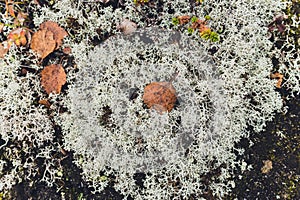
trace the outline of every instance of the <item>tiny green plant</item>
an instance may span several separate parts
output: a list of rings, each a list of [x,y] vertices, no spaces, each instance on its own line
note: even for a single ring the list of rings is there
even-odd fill
[[[179,25],[180,25],[186,28],[188,33],[190,34],[196,32],[194,31],[198,31],[201,38],[205,40],[210,40],[211,42],[215,42],[219,41],[219,37],[218,33],[215,32],[210,29],[207,25],[207,21],[211,19],[212,18],[208,15],[206,15],[204,20],[202,20],[195,16],[191,17],[190,18],[187,14],[186,16],[182,16],[174,17],[172,19],[172,24],[176,26]]]
[[[211,31],[209,39],[213,42],[216,42],[220,40],[219,35],[215,32]]]
[[[179,23],[179,19],[177,17],[173,17],[172,19],[172,23],[175,25],[178,25]]]
[[[207,14],[204,18],[206,19],[204,20],[208,20],[207,21],[211,19],[212,18],[208,15]]]
[[[190,27],[188,27],[188,33],[190,33],[190,34],[194,32],[194,29]]]
[[[191,22],[194,23],[199,19],[195,16],[194,15],[191,19]]]

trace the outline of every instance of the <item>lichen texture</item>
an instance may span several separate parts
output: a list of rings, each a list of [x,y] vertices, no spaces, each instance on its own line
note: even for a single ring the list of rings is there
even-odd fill
[[[95,192],[101,192],[109,184],[126,197],[137,199],[200,199],[208,193],[217,198],[222,198],[231,191],[235,184],[232,180],[237,168],[247,169],[247,164],[237,157],[245,151],[235,146],[241,139],[249,137],[250,131],[260,133],[277,112],[285,109],[280,95],[276,90],[276,80],[270,79],[270,75],[273,71],[272,56],[277,54],[280,50],[272,48],[267,25],[284,9],[287,3],[277,0],[206,0],[190,9],[190,2],[182,0],[173,1],[161,0],[159,6],[151,1],[145,3],[151,3],[146,10],[144,4],[135,4],[136,1],[119,1],[123,7],[114,8],[103,3],[84,1],[60,0],[51,7],[36,8],[33,20],[37,27],[45,21],[51,20],[66,28],[69,36],[64,39],[63,47],[71,47],[75,65],[67,70],[67,86],[63,90],[61,95],[46,95],[43,91],[39,79],[31,73],[20,76],[17,69],[26,58],[21,57],[21,50],[12,49],[4,59],[0,61],[0,100],[1,108],[0,125],[1,137],[0,150],[5,153],[0,158],[0,190],[8,189],[24,178],[29,179],[38,173],[35,164],[36,158],[42,158],[45,171],[41,179],[51,185],[59,178],[59,162],[52,153],[59,148],[74,153],[74,162],[81,168],[84,179]],[[174,74],[178,74],[172,82],[172,105],[165,108],[164,112],[148,108],[143,98],[145,87],[154,82],[167,83]],[[205,22],[218,36],[214,42],[199,37],[199,33],[184,31],[172,24],[172,18],[180,16],[195,16],[195,12],[198,16],[209,16]],[[278,71],[288,75],[285,84],[295,92],[299,92],[299,53],[293,53],[294,58],[287,69],[281,66]],[[116,28],[125,19],[132,22],[137,30],[132,33],[125,34]],[[52,106],[48,111],[36,101],[47,97]],[[53,126],[61,128],[61,144],[54,139],[55,133]],[[137,183],[134,177],[138,173],[146,175],[141,183]],[[41,69],[38,61],[32,60],[35,64],[31,67],[37,71]],[[98,37],[102,39],[100,44],[94,45],[91,40]],[[71,31],[71,20],[76,21],[76,32]],[[8,165],[11,170],[6,174],[1,173]],[[146,15],[154,16],[155,23],[150,20]],[[26,155],[26,161],[21,159],[21,155]]]
[[[212,56],[207,52],[211,45],[159,27],[140,29],[130,36],[117,35],[109,39],[89,52],[85,60],[78,60],[80,69],[75,82],[70,85],[66,102],[71,114],[64,114],[60,120],[65,134],[65,147],[69,150],[74,150],[78,157],[77,163],[82,167],[84,176],[93,183],[96,190],[101,191],[108,182],[99,180],[101,175],[116,177],[114,187],[125,195],[130,195],[136,198],[156,199],[161,198],[165,199],[175,196],[187,197],[193,195],[201,195],[206,186],[217,196],[221,196],[229,191],[232,183],[228,180],[231,176],[230,172],[243,161],[236,161],[234,150],[241,152],[244,150],[234,148],[235,143],[248,134],[246,127],[251,127],[258,132],[262,130],[266,121],[271,119],[274,111],[280,109],[282,105],[280,96],[274,90],[274,82],[268,78],[272,65],[267,55],[271,46],[267,36],[267,30],[264,26],[281,4],[267,3],[218,2],[209,14],[214,20],[214,27],[223,28],[224,34],[221,42],[214,47],[219,50]],[[178,96],[178,105],[171,112],[160,115],[154,111],[145,108],[142,101],[143,89],[147,84],[156,81],[165,81],[178,70],[179,74],[174,83]],[[147,174],[144,182],[145,190],[140,190],[132,176],[140,171]],[[208,186],[203,184],[203,177],[213,171],[220,171]],[[136,99],[130,99],[131,91],[136,91]],[[228,17],[224,20],[222,13]]]

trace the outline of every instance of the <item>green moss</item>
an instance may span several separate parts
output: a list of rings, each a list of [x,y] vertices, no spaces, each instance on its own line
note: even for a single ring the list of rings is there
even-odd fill
[[[177,17],[173,17],[172,20],[173,25],[178,25],[179,23],[179,19]]]
[[[194,15],[191,19],[192,24],[193,23],[197,21],[199,19],[195,16]]]

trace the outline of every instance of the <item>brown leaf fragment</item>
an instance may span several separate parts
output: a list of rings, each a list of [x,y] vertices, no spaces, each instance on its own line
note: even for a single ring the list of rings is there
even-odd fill
[[[0,22],[0,33],[2,33],[3,29],[5,25],[5,24]]]
[[[49,101],[45,99],[42,99],[41,101],[40,99],[38,103],[45,106],[45,107],[49,109],[51,105]]]
[[[6,1],[6,12],[5,16],[8,17],[8,12],[13,18],[17,17],[15,16],[14,5],[14,1],[10,0],[6,0],[5,3]]]
[[[190,19],[190,16],[186,15],[182,16],[177,17],[179,21],[179,23],[180,25],[188,23]]]
[[[54,64],[47,66],[42,70],[41,75],[41,83],[47,93],[48,94],[53,93],[57,93],[58,95],[61,91],[62,86],[66,83],[66,75],[64,70],[61,64]]]
[[[202,29],[205,29],[207,22],[203,20],[197,19],[196,21],[192,23],[192,26],[191,29],[192,27],[195,31],[195,29],[199,29],[200,33]]]
[[[39,55],[42,59],[44,58],[52,52],[53,52],[56,46],[56,41],[55,41],[53,33],[50,31],[44,30],[40,30],[36,32],[35,32],[32,37],[31,40],[31,49],[38,53]]]
[[[68,151],[64,150],[66,149],[60,148],[60,151],[65,157],[68,153]]]
[[[272,168],[273,168],[272,165],[272,161],[270,160],[265,160],[263,161],[264,165],[261,169],[261,172],[264,174],[269,173]]]
[[[8,46],[7,41],[0,43],[0,58],[4,58],[4,57],[8,51],[9,50]]]
[[[281,88],[281,86],[283,79],[284,76],[278,72],[277,72],[273,74],[271,74],[271,79],[277,79],[278,80],[276,86],[277,88]]]
[[[162,112],[170,112],[173,108],[177,99],[176,95],[176,91],[171,82],[155,82],[148,84],[144,89],[143,101],[147,106],[149,108],[155,109],[158,113],[162,114]]]
[[[24,24],[26,17],[27,19],[28,14],[22,12],[18,12],[17,16],[14,20],[14,25],[17,26],[22,26]]]
[[[45,21],[47,22],[43,22],[40,26],[40,30],[45,30],[49,31],[53,33],[54,39],[56,42],[56,49],[57,49],[61,46],[63,38],[68,35],[66,31],[62,28],[55,22],[51,21]]]
[[[39,54],[42,59],[44,58],[56,49],[57,49],[61,46],[63,38],[67,36],[67,32],[62,28],[55,22],[50,21],[46,21],[40,25],[40,30],[35,33],[34,34],[31,39],[31,48]]]

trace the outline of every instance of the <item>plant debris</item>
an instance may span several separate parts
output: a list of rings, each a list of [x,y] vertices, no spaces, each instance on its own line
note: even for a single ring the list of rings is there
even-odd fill
[[[53,52],[56,47],[56,44],[53,33],[49,31],[45,30],[40,30],[33,34],[31,45],[31,49],[32,49],[39,54],[38,55],[43,59],[44,58],[52,52]]]
[[[277,72],[273,74],[271,74],[271,79],[278,79],[276,86],[277,88],[281,88],[281,85],[283,80],[283,76],[284,77],[281,73]]]
[[[5,15],[6,19],[9,15],[8,15],[9,13],[12,17],[16,17],[15,14],[14,6],[15,2],[12,0],[6,0],[5,3],[6,10]]]
[[[211,19],[211,17],[207,15],[206,17],[205,15],[205,20],[198,19],[196,16],[191,17],[188,15],[183,15],[185,16],[181,16],[175,17],[172,19],[172,21],[174,25],[179,25],[185,27],[187,27],[188,32],[191,33],[198,31],[201,38],[212,41],[212,42],[216,42],[220,40],[218,34],[210,29],[207,25],[207,21]]]
[[[27,36],[26,30],[22,28],[17,28],[13,30],[8,34],[7,38],[8,44],[8,49],[14,42],[16,45],[17,46],[25,46],[27,43],[26,34]]]
[[[47,108],[49,109],[51,105],[49,101],[45,99],[42,99],[37,102],[42,105],[43,105]]]
[[[52,52],[60,47],[62,43],[63,38],[68,35],[66,31],[62,28],[55,22],[49,21],[45,22],[40,25],[40,30],[34,33],[33,37],[32,35],[31,48],[36,52],[37,52],[42,59],[44,58]]]
[[[5,54],[7,53],[9,49],[8,46],[7,41],[0,43],[0,58],[4,58]]]
[[[61,64],[54,64],[47,66],[42,70],[41,75],[41,83],[47,93],[47,94],[54,93],[59,94],[61,91],[62,86],[66,83],[66,74]]]
[[[269,171],[273,168],[272,165],[272,161],[270,160],[267,160],[263,161],[264,165],[261,169],[261,172],[264,174],[271,172]]]
[[[182,16],[177,17],[178,21],[179,19],[179,23],[180,25],[188,23],[190,19],[190,16],[186,15]]]
[[[28,28],[24,26],[24,23],[28,16],[29,15],[19,10],[15,10],[14,7],[16,4],[20,4],[22,2],[15,2],[11,0],[6,0],[5,3],[5,13],[3,16],[3,20],[10,20],[10,23],[4,23],[4,21],[0,21],[0,33],[1,33],[6,29],[10,30],[9,34],[7,36],[7,40],[3,41],[0,45],[0,58],[4,58],[5,55],[13,44],[14,44],[19,47],[20,46],[24,46],[30,43],[31,37],[31,35]],[[12,24],[11,18],[15,18],[14,19]]]
[[[66,31],[62,28],[55,22],[50,21],[46,21],[40,25],[40,29],[42,30],[46,30],[52,32],[54,36],[54,38],[56,42],[56,49],[58,49],[62,44],[62,39],[68,35]]]
[[[268,31],[272,32],[273,31],[274,31],[276,27],[277,29],[280,33],[283,33],[286,29],[286,25],[285,27],[284,20],[285,20],[289,17],[285,15],[279,15],[281,16],[276,16],[272,22],[268,25]]]

